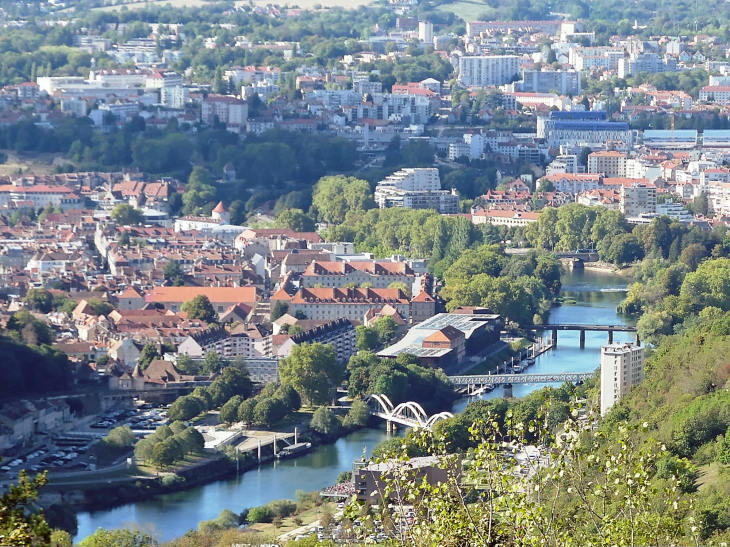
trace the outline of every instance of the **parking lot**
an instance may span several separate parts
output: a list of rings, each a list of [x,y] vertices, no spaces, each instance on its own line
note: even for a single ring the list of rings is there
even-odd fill
[[[21,469],[32,475],[45,471],[51,474],[91,471],[96,470],[96,459],[93,454],[92,446],[106,435],[113,428],[125,425],[129,426],[139,438],[153,433],[157,427],[168,423],[166,408],[156,405],[142,403],[131,409],[112,409],[96,416],[90,421],[86,419],[87,424],[71,431],[45,437],[43,445],[16,457],[4,457],[0,463],[0,484],[7,484],[16,481]]]

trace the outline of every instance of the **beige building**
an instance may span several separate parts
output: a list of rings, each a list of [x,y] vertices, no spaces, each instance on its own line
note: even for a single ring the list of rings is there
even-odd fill
[[[651,214],[656,213],[657,201],[656,187],[652,184],[648,183],[637,183],[622,185],[620,189],[620,211],[628,218],[637,217],[643,214]]]
[[[615,403],[630,391],[631,387],[639,384],[644,379],[644,348],[630,343],[618,343],[601,347],[601,415],[605,415]]]
[[[627,158],[626,154],[616,151],[600,151],[589,154],[588,159],[588,173],[599,173],[603,174],[607,177],[624,177],[626,172],[626,162]]]

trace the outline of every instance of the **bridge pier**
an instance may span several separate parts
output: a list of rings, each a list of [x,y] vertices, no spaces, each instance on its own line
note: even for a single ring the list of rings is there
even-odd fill
[[[503,386],[503,397],[506,398],[513,398],[513,387],[511,383],[508,383]]]
[[[553,348],[557,348],[558,344],[558,333],[557,329],[553,329],[552,332],[552,344]]]
[[[386,420],[386,432],[389,434],[395,432],[395,427],[394,423],[390,420]]]
[[[585,348],[585,342],[586,334],[585,330],[580,330],[579,333],[580,348],[583,349]]]
[[[608,345],[613,344],[613,332],[614,331],[610,330],[608,332]]]

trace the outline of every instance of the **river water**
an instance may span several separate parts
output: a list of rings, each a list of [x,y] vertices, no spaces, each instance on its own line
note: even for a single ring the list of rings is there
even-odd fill
[[[79,513],[78,517],[79,525],[76,541],[83,539],[100,527],[114,528],[134,525],[157,536],[164,541],[183,535],[187,529],[196,527],[200,521],[216,518],[223,509],[230,509],[236,512],[283,498],[293,499],[296,490],[313,491],[334,483],[341,472],[351,470],[353,460],[361,458],[365,449],[368,453],[380,442],[388,437],[384,428],[357,431],[331,445],[323,445],[303,457],[270,463],[242,474],[236,478],[215,482],[186,491],[165,495],[103,511]],[[561,295],[577,303],[553,308],[549,323],[620,325],[629,323],[615,312],[616,306],[623,300],[628,280],[611,274],[577,270],[564,274]],[[579,348],[579,332],[558,332],[558,347],[538,357],[535,364],[527,369],[528,373],[593,371],[599,364],[600,346],[607,344],[607,333],[586,332],[585,348]],[[513,390],[514,397],[519,397],[543,386],[515,384]],[[614,333],[614,342],[633,341],[633,333]],[[453,412],[460,412],[469,401],[462,399],[455,404]],[[501,396],[503,389],[499,388],[482,397],[489,398]]]

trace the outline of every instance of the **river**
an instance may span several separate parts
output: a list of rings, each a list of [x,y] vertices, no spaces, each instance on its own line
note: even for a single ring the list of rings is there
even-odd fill
[[[313,491],[334,483],[341,472],[351,470],[353,460],[361,458],[364,450],[370,451],[387,436],[384,428],[357,431],[331,445],[318,446],[312,453],[296,459],[270,463],[232,479],[218,481],[186,491],[165,495],[103,511],[79,513],[77,542],[91,534],[98,528],[115,528],[133,524],[165,541],[181,535],[189,528],[195,528],[200,521],[213,519],[225,508],[238,512],[246,508],[262,505],[277,499],[294,498],[296,490]],[[549,323],[620,325],[629,323],[615,312],[616,306],[624,299],[628,279],[607,273],[577,270],[570,271],[563,276],[562,296],[577,302],[552,309]],[[606,333],[586,332],[585,348],[579,348],[579,332],[559,332],[558,348],[541,355],[527,373],[591,371],[599,366],[600,347],[608,342]],[[514,397],[522,396],[543,386],[515,384],[513,390]],[[633,333],[614,333],[615,342],[633,341]],[[455,404],[453,412],[460,412],[469,401],[462,399]],[[502,389],[498,388],[483,398],[500,397]]]

